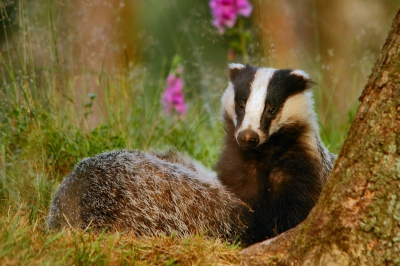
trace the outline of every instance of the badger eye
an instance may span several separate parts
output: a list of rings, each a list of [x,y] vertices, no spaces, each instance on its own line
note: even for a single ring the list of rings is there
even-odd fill
[[[246,104],[243,100],[242,102],[240,102],[236,104],[236,109],[239,111],[243,111],[245,108]]]
[[[275,113],[275,108],[274,107],[270,107],[269,106],[268,113],[272,115],[273,114]]]

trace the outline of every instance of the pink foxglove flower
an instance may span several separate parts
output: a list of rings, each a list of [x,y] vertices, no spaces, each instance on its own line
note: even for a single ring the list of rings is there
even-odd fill
[[[245,17],[249,17],[252,11],[252,5],[246,0],[210,0],[209,5],[210,6],[213,18],[213,25],[218,28],[221,34],[223,33],[226,27],[231,28],[235,25],[238,14]]]
[[[178,69],[177,73],[173,73],[168,76],[167,83],[167,87],[162,97],[162,101],[164,108],[165,112],[169,115],[173,109],[180,115],[183,116],[187,113],[187,107],[184,100],[183,87],[184,84],[182,78],[178,74],[183,71],[180,69]]]

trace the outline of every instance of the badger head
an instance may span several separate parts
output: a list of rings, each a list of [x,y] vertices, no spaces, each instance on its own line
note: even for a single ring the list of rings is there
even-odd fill
[[[249,65],[233,64],[229,64],[229,70],[230,82],[222,98],[222,107],[225,120],[231,120],[234,126],[234,136],[238,144],[244,148],[256,148],[268,141],[275,134],[283,133],[283,129],[305,127],[314,130],[318,130],[313,104],[312,94],[309,90],[312,83],[306,73],[300,70],[264,68],[257,68]]]

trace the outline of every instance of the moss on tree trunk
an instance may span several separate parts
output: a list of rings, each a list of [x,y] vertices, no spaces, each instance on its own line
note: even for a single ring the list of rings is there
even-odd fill
[[[333,171],[319,201],[306,220],[297,227],[275,238],[252,246],[242,251],[243,260],[250,264],[262,264],[266,262],[285,265],[400,265],[400,11],[395,18],[388,37],[360,99],[361,103],[358,112],[349,132]]]

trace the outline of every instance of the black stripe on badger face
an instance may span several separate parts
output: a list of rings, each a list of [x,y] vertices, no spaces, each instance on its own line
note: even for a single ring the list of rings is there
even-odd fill
[[[236,119],[236,128],[240,127],[245,114],[246,103],[250,94],[250,87],[254,79],[255,74],[258,70],[256,68],[249,65],[244,66],[246,67],[238,68],[234,68],[230,69],[230,74],[229,72],[231,83],[233,84]]]
[[[299,70],[293,71],[289,69],[279,70],[268,68],[257,68],[235,64],[230,71],[231,82],[224,94],[223,99],[223,104],[225,112],[235,123],[235,136],[239,145],[245,148],[253,148],[260,145],[287,123],[297,123],[310,118],[310,108],[312,114],[312,100],[311,95],[302,92],[308,89],[310,83],[307,74]]]

